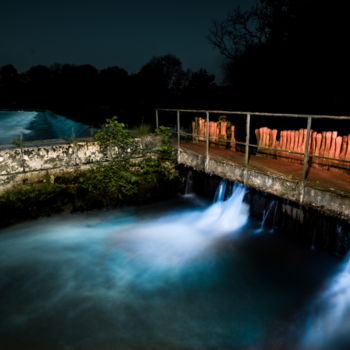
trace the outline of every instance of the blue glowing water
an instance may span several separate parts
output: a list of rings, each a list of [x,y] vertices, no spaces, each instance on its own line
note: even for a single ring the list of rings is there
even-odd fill
[[[315,285],[320,285],[328,273],[333,271],[335,264],[329,257],[293,246],[281,235],[262,232],[258,235],[254,234],[261,224],[248,220],[248,207],[243,201],[246,189],[237,185],[231,192],[228,184],[222,184],[217,193],[218,202],[210,204],[194,196],[172,202],[125,210],[58,216],[0,230],[0,349],[173,349],[263,349],[285,349],[300,337],[306,315],[298,315],[315,291]]]
[[[300,346],[304,349],[313,349],[326,350],[343,349],[345,350],[350,349],[350,259],[346,259],[348,260],[343,264],[333,278],[331,278],[322,291],[315,299],[312,303],[310,312],[309,321],[306,326],[305,334]]]
[[[9,144],[13,141],[21,138],[22,137],[24,141],[41,140],[89,136],[90,131],[87,125],[76,122],[62,116],[46,111],[47,112],[24,111],[0,111],[0,144]]]

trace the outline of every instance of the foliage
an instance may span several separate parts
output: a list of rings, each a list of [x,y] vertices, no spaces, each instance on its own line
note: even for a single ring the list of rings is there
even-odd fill
[[[226,82],[233,90],[239,109],[253,109],[320,114],[349,114],[348,102],[350,71],[349,67],[350,51],[346,49],[348,34],[346,1],[332,3],[316,0],[257,0],[253,6],[244,10],[238,7],[224,19],[212,23],[208,39],[224,58],[224,77]]]
[[[213,46],[218,49],[223,56],[229,59],[233,59],[237,56],[242,54],[250,46],[261,44],[266,41],[269,33],[269,29],[266,25],[266,19],[264,15],[264,7],[257,5],[243,12],[240,7],[238,7],[222,21],[214,21],[212,25],[208,39]]]
[[[118,164],[123,161],[129,161],[141,150],[137,142],[130,134],[125,128],[125,124],[118,122],[117,117],[113,117],[112,119],[107,119],[106,123],[103,125],[99,131],[97,131],[94,137],[99,144],[102,152],[107,159],[114,162]]]
[[[145,136],[151,134],[151,125],[142,123],[138,126],[130,130],[131,135],[135,137]]]
[[[100,197],[102,202],[107,205],[111,205],[113,200],[116,203],[126,199],[126,197],[134,195],[137,193],[137,187],[135,185],[137,178],[130,170],[128,166],[123,167],[123,166],[116,167],[114,163],[106,163],[90,170],[78,179],[82,187],[86,190],[93,196]]]
[[[157,89],[161,90],[168,89],[173,90],[177,90],[185,85],[187,77],[186,72],[183,70],[181,61],[175,56],[168,54],[168,55],[157,57],[152,58],[149,62],[142,67],[138,75],[143,78],[147,82],[151,82],[155,85]]]
[[[144,64],[138,73],[132,74],[116,66],[103,69],[97,69],[90,65],[56,64],[47,66],[37,65],[23,72],[18,72],[14,66],[10,65],[0,67],[0,107],[4,109],[19,110],[51,110],[58,114],[67,116],[85,124],[97,127],[104,123],[105,119],[117,114],[122,121],[129,123],[129,127],[144,123],[154,123],[154,109],[161,106],[189,105],[193,106],[194,101],[198,101],[198,107],[203,107],[203,99],[206,103],[219,93],[214,82],[215,78],[203,69],[196,71],[185,70],[180,59],[168,53],[168,55],[154,57]]]
[[[213,22],[208,38],[211,44],[220,51],[223,56],[229,59],[235,59],[254,47],[270,46],[272,45],[282,47],[289,38],[288,33],[291,29],[292,25],[292,20],[295,15],[293,8],[293,2],[290,0],[259,0],[255,5],[243,11],[240,7],[236,7],[232,13],[228,14],[224,20]]]
[[[154,150],[163,158],[174,159],[175,154],[175,150],[172,146],[172,133],[170,127],[161,126],[156,130],[156,134],[161,137],[161,144]]]
[[[161,136],[161,144],[154,146],[145,146],[139,141],[132,137],[126,129],[124,124],[119,122],[116,117],[106,121],[108,122],[96,133],[95,137],[99,144],[108,162],[102,162],[92,169],[83,177],[80,180],[81,185],[90,193],[101,198],[105,205],[110,205],[113,201],[120,202],[139,195],[148,196],[147,191],[152,193],[151,189],[159,188],[158,184],[176,179],[177,173],[173,156],[173,149],[171,145],[170,130],[164,127],[160,127],[157,131],[157,135]]]
[[[5,218],[0,222],[0,226],[4,226],[18,222],[63,211],[69,211],[98,209],[129,204],[143,204],[148,202],[166,198],[177,193],[179,182],[179,175],[175,165],[171,143],[171,134],[169,129],[162,127],[157,130],[157,137],[162,141],[155,146],[145,146],[130,135],[123,123],[118,122],[117,118],[112,118],[97,132],[96,138],[109,162],[103,161],[88,170],[54,176],[47,174],[35,182],[27,182],[0,194],[0,211]]]
[[[19,148],[22,148],[24,144],[22,137],[20,137],[15,139],[11,142],[15,147]]]
[[[20,185],[12,189],[0,194],[0,210],[2,214],[2,219],[0,223],[1,227],[20,222],[21,221],[49,215],[53,213],[64,211],[67,208],[72,209],[75,203],[74,199],[76,195],[76,187],[71,185],[64,185],[42,182]]]

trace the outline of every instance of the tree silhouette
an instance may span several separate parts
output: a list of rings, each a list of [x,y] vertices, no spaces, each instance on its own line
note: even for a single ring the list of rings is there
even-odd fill
[[[158,90],[170,90],[174,91],[182,88],[184,84],[186,78],[186,74],[183,69],[181,61],[175,56],[168,54],[168,55],[157,57],[152,58],[149,62],[142,67],[138,75],[140,78]]]
[[[4,65],[0,70],[0,106],[7,107],[15,106],[17,102],[20,98],[19,96],[20,90],[20,80],[19,75],[16,69],[13,65]]]
[[[129,75],[127,71],[116,66],[98,70],[90,65],[54,64],[49,66],[37,65],[22,73],[18,73],[14,66],[8,65],[0,68],[0,108],[29,109],[48,109],[61,114],[69,116],[78,121],[96,126],[103,124],[106,119],[117,116],[130,126],[144,122],[150,123],[154,122],[154,108],[159,107],[200,107],[209,106],[216,98],[216,91],[215,77],[202,69],[195,72],[183,70],[181,61],[176,56],[169,54],[164,56],[154,57],[142,67],[138,73]]]
[[[224,71],[226,81],[236,91],[235,95],[242,105],[255,107],[259,109],[325,113],[350,113],[350,106],[343,102],[350,91],[348,82],[350,77],[349,63],[350,55],[346,47],[348,38],[348,15],[345,2],[340,1],[328,2],[320,0],[259,0],[258,4],[244,12],[238,8],[224,20],[213,23],[209,36],[209,40],[225,58]]]

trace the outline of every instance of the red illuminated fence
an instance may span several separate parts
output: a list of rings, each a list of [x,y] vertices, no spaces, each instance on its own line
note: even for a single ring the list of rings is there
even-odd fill
[[[338,131],[318,131],[312,130],[313,121],[328,120],[328,128],[331,120],[335,122],[350,121],[350,116],[309,115],[248,112],[242,112],[211,110],[161,109],[156,109],[156,126],[159,127],[160,113],[176,113],[176,126],[174,130],[177,135],[178,148],[181,148],[181,137],[191,137],[193,143],[203,142],[206,146],[206,157],[209,158],[209,149],[211,145],[227,148],[234,152],[239,149],[245,153],[245,166],[248,167],[250,155],[254,154],[303,164],[303,179],[305,181],[308,167],[335,168],[350,170],[350,128],[343,128],[342,135],[338,135]],[[255,117],[260,123],[265,117],[282,118],[294,118],[299,121],[306,120],[306,127],[295,130],[278,128],[274,129],[264,126],[251,129],[251,122]],[[234,117],[244,116],[245,142],[239,142],[236,138],[236,123]],[[256,145],[250,142],[251,137],[254,133],[257,141]],[[187,128],[181,127],[181,121],[186,124]],[[189,124],[187,116],[191,115]]]
[[[331,166],[339,168],[350,169],[350,138],[350,134],[339,136],[337,131],[327,131],[317,132],[311,130],[308,151],[310,157],[309,162],[309,166],[326,168]],[[258,152],[286,159],[292,162],[301,162],[304,157],[304,151],[306,147],[307,129],[291,130],[284,130],[280,131],[276,129],[270,129],[265,126],[255,130],[258,146]]]

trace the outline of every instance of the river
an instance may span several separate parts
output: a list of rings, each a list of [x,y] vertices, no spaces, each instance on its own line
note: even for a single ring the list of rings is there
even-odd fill
[[[118,210],[59,215],[13,226],[0,231],[0,349],[138,349],[209,349],[341,349],[349,341],[344,314],[338,317],[339,325],[328,334],[318,332],[322,324],[336,317],[329,313],[327,290],[339,295],[336,285],[344,272],[344,262],[326,253],[291,243],[283,234],[249,218],[247,205],[243,200],[246,191],[245,187],[221,183],[213,203],[192,194],[174,200],[146,206]],[[339,307],[347,311],[349,298],[345,296]],[[350,281],[343,278],[341,288],[350,285]]]

